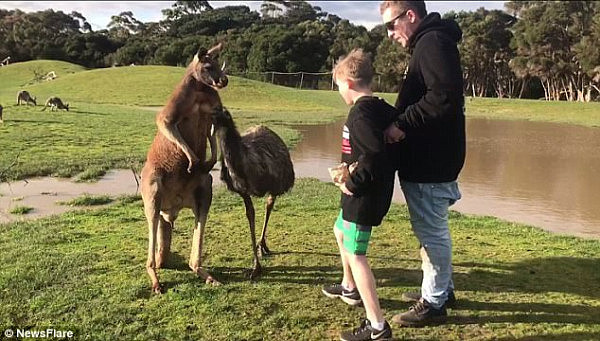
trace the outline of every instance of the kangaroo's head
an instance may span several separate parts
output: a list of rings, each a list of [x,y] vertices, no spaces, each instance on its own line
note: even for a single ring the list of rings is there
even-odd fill
[[[218,58],[222,48],[222,42],[208,50],[200,47],[191,64],[192,72],[192,76],[197,80],[216,89],[224,88],[229,82],[224,70],[225,64],[223,66],[219,66]]]
[[[33,105],[37,105],[37,101],[36,103],[37,97],[33,97],[32,99],[31,97],[31,101],[35,104]]]

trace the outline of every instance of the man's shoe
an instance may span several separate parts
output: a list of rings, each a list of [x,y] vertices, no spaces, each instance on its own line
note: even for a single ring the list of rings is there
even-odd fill
[[[334,284],[332,285],[323,287],[322,291],[327,297],[334,298],[341,298],[345,302],[350,305],[356,306],[362,302],[360,295],[356,287],[351,290],[347,290],[340,284]]]
[[[407,312],[395,315],[392,319],[394,322],[406,327],[419,327],[421,326],[443,324],[447,321],[447,313],[445,305],[438,309],[431,307],[427,301],[422,299],[409,308]]]
[[[421,294],[417,292],[409,292],[407,293],[403,293],[402,296],[402,300],[406,302],[418,302],[421,298]],[[449,291],[448,294],[447,299],[445,303],[445,306],[452,309],[456,307],[456,299],[455,295],[453,291]]]
[[[392,331],[390,326],[387,321],[384,324],[384,328],[381,330],[375,330],[371,325],[369,320],[365,319],[360,326],[352,330],[347,331],[343,331],[340,335],[340,339],[343,341],[358,341],[381,340],[392,340]]]

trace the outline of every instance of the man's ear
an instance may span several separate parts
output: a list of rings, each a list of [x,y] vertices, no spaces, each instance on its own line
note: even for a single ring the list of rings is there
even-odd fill
[[[410,23],[413,24],[415,23],[418,18],[415,12],[411,9],[409,9],[406,14]]]

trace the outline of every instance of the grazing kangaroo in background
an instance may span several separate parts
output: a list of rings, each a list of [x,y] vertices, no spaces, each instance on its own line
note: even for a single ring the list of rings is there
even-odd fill
[[[229,190],[237,193],[243,198],[250,229],[251,242],[254,260],[254,267],[250,275],[251,280],[261,275],[261,266],[259,262],[258,252],[265,256],[270,253],[266,243],[266,235],[269,218],[275,202],[276,197],[293,188],[295,176],[293,166],[287,146],[277,134],[265,126],[256,126],[249,129],[241,136],[229,112],[225,109],[213,113],[213,121],[221,152],[221,178]],[[251,196],[263,197],[267,194],[265,219],[260,240],[257,247],[255,232],[255,212]]]
[[[18,92],[17,97],[17,105],[20,105],[22,100],[26,104],[33,103],[34,107],[35,106],[37,105],[36,101],[36,97],[31,97],[28,91],[22,90]]]
[[[149,228],[149,242],[146,268],[151,279],[153,292],[158,293],[162,291],[156,272],[163,264],[170,251],[171,237],[174,222],[180,210],[185,207],[192,209],[195,216],[195,225],[192,248],[189,261],[190,268],[208,283],[219,284],[211,275],[202,268],[202,249],[205,225],[212,198],[212,177],[209,173],[216,162],[216,141],[211,132],[211,116],[215,110],[222,110],[222,104],[217,90],[227,86],[228,80],[222,68],[218,67],[217,58],[223,45],[219,44],[208,51],[204,48],[200,49],[188,67],[183,78],[172,94],[167,104],[157,115],[156,120],[158,131],[148,153],[146,162],[141,173],[141,192]],[[207,138],[211,148],[211,158],[206,160]]]
[[[4,122],[3,121],[3,117],[2,115],[3,109],[2,105],[0,105],[0,123]]]
[[[54,111],[60,109],[64,110],[69,111],[69,105],[68,103],[64,104],[60,98],[56,97],[52,97],[48,98],[42,110],[43,112],[48,107],[52,108],[49,110]]]

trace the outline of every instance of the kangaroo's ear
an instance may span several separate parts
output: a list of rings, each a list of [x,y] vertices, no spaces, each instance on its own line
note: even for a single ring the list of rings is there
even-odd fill
[[[210,50],[206,53],[212,57],[218,56],[221,51],[223,47],[223,43],[220,43],[210,49]]]

